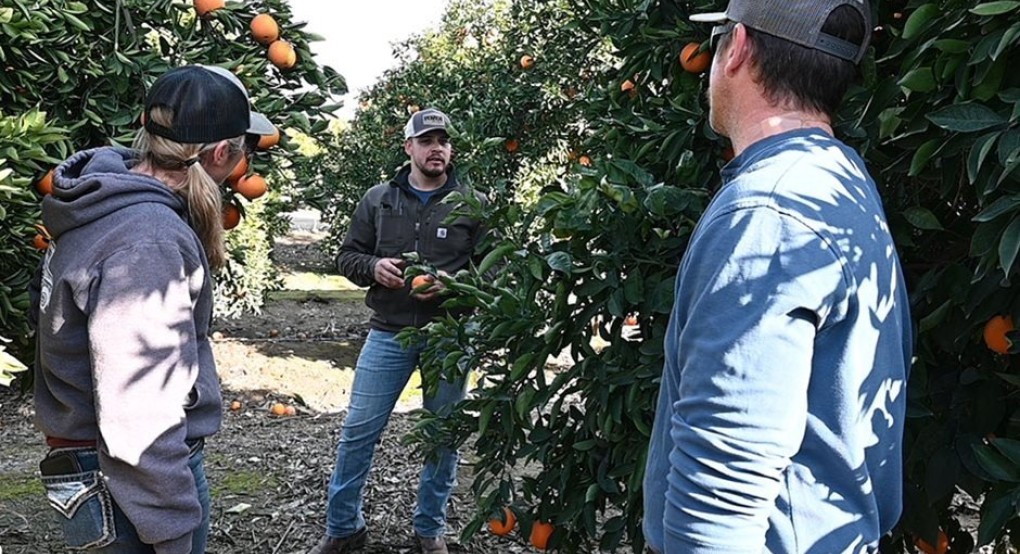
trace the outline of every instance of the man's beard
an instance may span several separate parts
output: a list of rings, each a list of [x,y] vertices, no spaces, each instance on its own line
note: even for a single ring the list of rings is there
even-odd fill
[[[442,169],[433,169],[429,167],[428,162],[425,164],[418,164],[418,168],[421,173],[427,177],[432,178],[437,178],[446,173],[449,163],[444,163]]]

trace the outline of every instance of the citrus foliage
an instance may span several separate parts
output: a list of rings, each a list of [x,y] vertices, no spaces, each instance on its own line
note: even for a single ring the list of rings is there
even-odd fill
[[[38,258],[29,242],[36,231],[30,226],[39,220],[38,200],[28,185],[73,151],[111,144],[129,145],[139,121],[147,85],[167,69],[187,63],[216,64],[233,70],[246,85],[257,108],[282,129],[296,129],[313,136],[326,130],[329,97],[346,91],[344,80],[330,68],[315,65],[307,44],[318,38],[304,31],[304,24],[293,21],[288,5],[282,0],[266,0],[241,4],[233,2],[198,19],[189,0],[151,0],[143,2],[82,2],[63,0],[10,0],[0,10],[0,105],[7,116],[0,128],[0,169],[14,170],[0,182],[0,195],[11,195],[0,238],[4,286],[0,290],[0,336],[8,336],[21,345],[26,341],[24,285]],[[261,307],[263,293],[277,281],[268,256],[273,237],[287,227],[278,213],[291,207],[295,186],[285,172],[295,154],[287,143],[257,155],[253,169],[268,178],[272,194],[256,210],[260,220],[250,233],[228,233],[228,249],[232,255],[225,281],[219,284],[233,293],[218,296],[217,314],[234,315]],[[249,23],[261,11],[276,17],[281,33],[296,48],[297,66],[282,72],[266,59],[266,48],[250,36]],[[235,202],[247,203],[232,193]]]
[[[724,1],[565,0],[558,2],[521,1],[473,11],[468,2],[454,2],[438,32],[408,41],[406,62],[365,95],[361,111],[330,154],[336,174],[332,215],[342,224],[362,192],[404,159],[398,146],[407,106],[438,106],[466,131],[454,139],[460,165],[494,202],[483,214],[465,198],[464,211],[477,213],[497,231],[480,266],[448,280],[450,304],[475,308],[471,319],[437,321],[427,332],[431,347],[425,384],[478,367],[484,374],[458,415],[424,418],[415,435],[424,442],[447,440],[469,446],[476,461],[474,486],[480,509],[468,535],[511,506],[526,538],[535,520],[554,523],[550,546],[577,552],[629,543],[640,549],[641,481],[662,360],[662,339],[672,299],[672,283],[688,237],[715,185],[729,145],[706,126],[705,76],[684,71],[677,58],[688,43],[704,43],[709,29],[687,23],[688,13],[723,9]],[[913,550],[916,538],[938,545],[941,528],[954,551],[968,552],[977,544],[1020,542],[1020,412],[1015,401],[1020,383],[1016,365],[1020,332],[998,329],[996,352],[986,347],[985,324],[999,315],[1020,321],[1017,280],[1020,233],[1020,74],[1008,70],[1020,57],[1020,2],[877,1],[873,47],[863,66],[864,82],[850,92],[838,119],[837,134],[861,150],[878,184],[905,269],[916,323],[917,354],[908,389],[905,516],[882,551]],[[983,504],[976,537],[962,530],[950,505],[960,490]],[[497,29],[505,41],[486,46],[475,29]],[[549,356],[570,357],[568,367],[546,372]],[[521,55],[532,56],[531,70],[521,67]],[[635,312],[637,328],[624,322]],[[488,87],[476,88],[489,72]]]

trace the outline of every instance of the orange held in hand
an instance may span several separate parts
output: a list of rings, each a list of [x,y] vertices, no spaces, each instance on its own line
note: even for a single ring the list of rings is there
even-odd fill
[[[915,541],[915,546],[925,554],[946,554],[949,547],[949,540],[946,534],[941,529],[938,534],[937,545],[933,546],[922,538],[917,538]]]
[[[545,550],[548,546],[549,540],[554,530],[553,524],[541,521],[535,521],[532,527],[530,538],[531,544],[536,548],[540,550]]]
[[[425,274],[419,275],[413,278],[411,285],[412,290],[417,290],[420,288],[424,288],[428,285],[430,285],[436,280],[433,276]]]
[[[699,52],[700,48],[700,44],[696,42],[690,42],[682,50],[679,59],[681,65],[685,71],[696,74],[704,73],[709,67],[712,59],[711,53],[708,50]]]
[[[1009,354],[1009,349],[1012,344],[1007,334],[1015,329],[1013,323],[1011,316],[1003,316],[999,315],[992,318],[987,322],[984,328],[983,336],[986,346],[993,351],[1002,354]]]
[[[279,38],[279,27],[273,16],[263,13],[254,17],[250,25],[251,31],[253,36],[258,43],[265,45],[269,45]]]
[[[488,524],[490,532],[498,536],[504,536],[512,532],[516,524],[516,517],[509,507],[504,507],[504,515],[502,519],[498,518],[494,518],[489,520]]]

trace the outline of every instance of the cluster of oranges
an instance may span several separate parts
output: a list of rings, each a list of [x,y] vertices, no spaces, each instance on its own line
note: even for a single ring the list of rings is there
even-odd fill
[[[280,38],[279,26],[273,17],[267,14],[259,14],[251,21],[251,31],[255,40],[261,44],[269,47],[267,55],[270,61],[281,70],[289,69],[295,66],[297,62],[297,53],[290,43]],[[213,12],[225,7],[225,0],[194,0],[194,8],[199,17],[206,18]]]
[[[554,530],[554,526],[551,523],[543,521],[535,521],[532,525],[530,539],[531,544],[537,549],[544,550],[548,548],[550,538]],[[517,521],[514,513],[509,507],[504,507],[504,513],[502,518],[492,518],[488,523],[489,531],[498,536],[505,536],[512,532],[516,525]]]
[[[295,416],[297,412],[296,408],[292,405],[285,404],[281,402],[275,402],[269,406],[268,410],[271,415],[281,417]],[[237,412],[243,410],[243,403],[239,400],[234,400],[230,403],[229,407],[231,411]]]

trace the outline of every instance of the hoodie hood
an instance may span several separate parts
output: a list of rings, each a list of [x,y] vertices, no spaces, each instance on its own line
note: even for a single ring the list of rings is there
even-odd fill
[[[129,171],[134,164],[135,151],[117,147],[105,147],[77,153],[58,166],[54,173],[53,193],[44,198],[42,205],[43,222],[47,229],[55,238],[70,230],[88,224],[123,208],[142,203],[159,203],[167,206],[186,219],[186,206],[183,199],[157,178]]]

